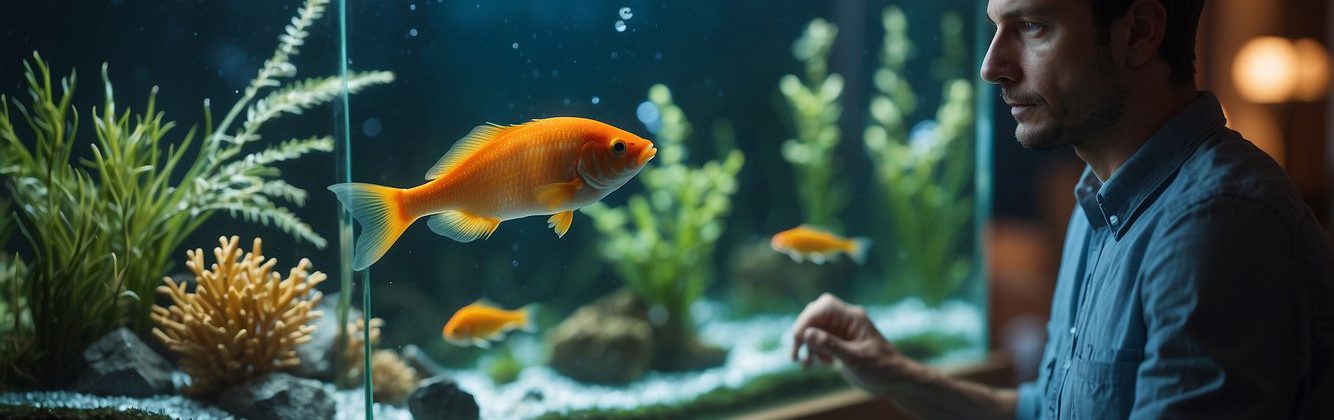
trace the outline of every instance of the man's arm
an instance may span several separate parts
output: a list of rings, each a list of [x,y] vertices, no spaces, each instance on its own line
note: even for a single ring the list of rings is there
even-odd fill
[[[793,329],[794,341],[792,356],[794,360],[798,358],[800,348],[806,346],[809,352],[803,362],[808,367],[815,359],[827,363],[838,360],[844,375],[850,382],[874,395],[886,398],[907,413],[920,418],[1014,419],[1018,395],[1014,390],[994,388],[949,376],[938,370],[914,361],[898,352],[875,328],[863,308],[845,303],[828,293],[809,304],[798,317]]]
[[[1310,275],[1296,258],[1291,227],[1261,202],[1228,196],[1197,204],[1163,226],[1147,252],[1140,280],[1146,333],[1145,358],[1139,369],[1132,418],[1287,418],[1301,386],[1309,347],[1305,326],[1310,312],[1303,291]]]

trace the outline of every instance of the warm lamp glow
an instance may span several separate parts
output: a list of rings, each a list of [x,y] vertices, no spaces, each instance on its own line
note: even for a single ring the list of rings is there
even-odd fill
[[[1258,37],[1250,41],[1241,48],[1233,62],[1233,79],[1240,93],[1250,101],[1260,103],[1281,103],[1291,98],[1297,85],[1297,68],[1298,54],[1292,43],[1286,39],[1275,37]]]
[[[1297,57],[1296,76],[1296,85],[1293,92],[1293,99],[1303,101],[1312,101],[1319,100],[1327,93],[1330,69],[1329,54],[1321,43],[1312,39],[1300,39],[1294,42],[1295,53]]]

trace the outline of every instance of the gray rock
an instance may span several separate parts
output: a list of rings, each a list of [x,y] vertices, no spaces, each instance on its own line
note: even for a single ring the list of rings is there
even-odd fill
[[[418,388],[411,394],[408,400],[408,408],[414,418],[418,420],[457,419],[478,419],[480,414],[479,408],[473,396],[459,388],[457,383],[442,375],[422,381]]]
[[[269,373],[246,381],[223,392],[217,402],[218,406],[237,416],[250,419],[324,419],[333,418],[336,410],[334,399],[319,381],[299,378],[285,373]]]
[[[548,337],[551,354],[548,364],[555,370],[574,379],[585,382],[615,384],[626,383],[637,379],[645,373],[652,359],[653,347],[653,329],[646,320],[633,317],[602,312],[597,306],[585,306],[577,311],[553,330]]]
[[[125,327],[113,331],[94,343],[84,351],[82,356],[88,368],[76,379],[74,387],[77,391],[106,396],[113,395],[140,397],[171,393],[173,389],[171,377],[172,366]]]
[[[409,344],[403,348],[401,354],[409,366],[416,370],[420,377],[434,377],[442,372],[442,367],[436,362],[423,350],[414,344]]]
[[[322,311],[322,316],[313,322],[315,329],[311,336],[312,340],[297,347],[297,353],[300,363],[292,373],[297,376],[326,381],[333,381],[334,357],[334,347],[338,331],[337,301],[339,297],[337,293],[332,293],[323,296],[317,310]],[[361,317],[360,311],[355,308],[349,308],[349,320],[354,320]]]

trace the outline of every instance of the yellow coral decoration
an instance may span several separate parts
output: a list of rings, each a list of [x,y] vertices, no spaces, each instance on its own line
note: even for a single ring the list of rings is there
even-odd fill
[[[411,367],[395,352],[391,350],[375,350],[372,355],[372,385],[374,401],[402,406],[409,394],[416,389],[420,379],[415,369]]]
[[[348,370],[351,381],[359,383],[362,381],[364,372],[364,357],[366,324],[363,319],[359,318],[353,323],[349,323],[347,327],[348,336],[347,345],[342,353],[341,366]],[[380,330],[384,322],[379,318],[371,318],[370,323],[370,346],[374,347],[380,343]],[[371,365],[374,369],[374,361]]]
[[[168,277],[158,291],[169,295],[174,303],[166,308],[153,306],[151,317],[158,327],[152,332],[180,357],[180,366],[191,378],[192,384],[182,392],[193,396],[212,395],[249,378],[269,372],[287,370],[298,365],[297,346],[310,340],[315,327],[307,323],[321,316],[321,312],[312,310],[323,295],[313,288],[328,277],[322,272],[307,273],[312,263],[303,258],[285,279],[272,270],[277,261],[263,258],[260,238],[254,238],[252,251],[241,257],[237,236],[219,239],[221,246],[213,251],[217,263],[205,270],[202,249],[187,251],[187,265],[196,275],[197,283],[194,293],[187,293],[185,284],[178,284]]]

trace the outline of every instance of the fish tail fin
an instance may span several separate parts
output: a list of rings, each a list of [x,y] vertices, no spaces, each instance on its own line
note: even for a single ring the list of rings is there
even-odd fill
[[[361,234],[357,237],[353,260],[353,268],[358,271],[366,269],[381,258],[407,228],[417,218],[404,211],[401,197],[402,189],[363,183],[340,183],[328,187],[362,227]]]
[[[532,303],[519,309],[519,311],[521,318],[519,325],[519,329],[531,333],[538,331],[534,319],[534,313],[538,304]]]
[[[858,237],[856,238],[852,238],[851,244],[851,248],[848,253],[852,260],[860,265],[864,265],[866,262],[868,249],[872,244],[871,239],[866,237]]]

